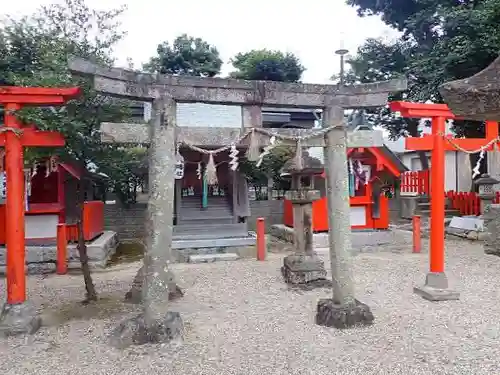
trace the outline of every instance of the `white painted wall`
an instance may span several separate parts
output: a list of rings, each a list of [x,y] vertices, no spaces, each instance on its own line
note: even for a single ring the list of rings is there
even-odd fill
[[[351,226],[365,226],[366,224],[366,210],[365,206],[351,206],[350,213],[350,222]]]
[[[25,215],[25,238],[28,239],[56,238],[57,238],[58,215]]]

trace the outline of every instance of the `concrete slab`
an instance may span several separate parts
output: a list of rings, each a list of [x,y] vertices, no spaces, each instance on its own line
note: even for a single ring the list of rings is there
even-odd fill
[[[239,258],[238,254],[234,253],[220,253],[218,254],[200,254],[190,255],[188,259],[189,264],[190,263],[210,263],[218,261],[231,261],[238,260]]]
[[[449,228],[461,229],[467,231],[484,231],[484,221],[481,217],[473,216],[468,216],[458,217],[454,216],[449,224]]]
[[[39,274],[55,272],[57,247],[55,245],[39,246],[28,246],[26,248],[26,273],[33,274]],[[118,237],[116,232],[110,231],[105,231],[102,235],[87,244],[87,254],[89,258],[89,266],[92,268],[104,268],[109,260],[116,250],[118,243]],[[69,244],[67,251],[68,269],[81,269],[77,247],[76,244]],[[3,245],[0,249],[0,274],[5,274],[6,270],[6,249]]]
[[[484,239],[485,232],[484,231],[484,220],[482,217],[472,216],[466,216],[462,217],[453,217],[450,222],[446,229],[446,233],[460,237],[472,240],[480,240]]]
[[[249,232],[247,236],[243,237],[225,238],[203,239],[188,239],[184,240],[178,239],[174,239],[172,242],[172,249],[189,249],[194,248],[198,249],[207,248],[237,247],[256,245],[256,236],[254,232]]]
[[[419,295],[425,299],[431,301],[435,302],[440,301],[444,301],[459,300],[460,295],[459,292],[449,289],[438,289],[430,287],[426,285],[422,285],[424,286],[414,287],[414,293]]]

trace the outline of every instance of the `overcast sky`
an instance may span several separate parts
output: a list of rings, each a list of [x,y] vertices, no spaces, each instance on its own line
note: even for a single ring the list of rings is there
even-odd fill
[[[268,0],[239,1],[235,0],[189,0],[184,1],[152,0],[86,0],[91,7],[115,7],[125,3],[129,7],[123,18],[123,27],[127,32],[127,36],[116,50],[119,65],[126,65],[126,60],[129,56],[138,67],[156,52],[156,45],[165,40],[171,41],[177,36],[183,33],[202,38],[218,48],[224,61],[228,60],[237,53],[260,48],[277,49],[295,53],[307,69],[302,81],[314,83],[326,83],[332,75],[339,70],[338,58],[334,53],[342,44],[354,54],[359,45],[368,37],[377,37],[392,38],[395,34],[376,17],[358,18],[354,9],[344,4],[344,0],[310,0],[306,1]],[[19,0],[17,1],[1,1],[0,14],[29,14],[40,5],[55,2],[48,0]],[[232,69],[227,63],[222,70],[224,74]]]

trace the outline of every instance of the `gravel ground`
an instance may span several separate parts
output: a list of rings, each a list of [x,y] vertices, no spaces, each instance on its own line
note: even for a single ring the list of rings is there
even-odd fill
[[[282,282],[279,271],[283,254],[270,254],[267,262],[250,260],[196,265],[176,264],[174,268],[186,296],[171,305],[171,309],[182,313],[186,328],[184,345],[147,345],[119,351],[107,346],[106,335],[119,321],[138,312],[138,307],[120,302],[140,264],[119,265],[108,272],[95,273],[95,281],[103,299],[97,306],[82,307],[77,303],[82,296],[81,276],[29,277],[29,295],[41,309],[46,325],[35,336],[11,338],[0,342],[0,375],[47,374],[98,374],[102,375],[161,374],[192,375],[359,374],[460,374],[475,375],[500,373],[500,312],[498,280],[500,276],[500,258],[484,255],[480,244],[451,240],[447,241],[448,260],[447,269],[451,284],[462,293],[460,301],[431,303],[412,293],[414,284],[423,282],[428,263],[427,253],[411,254],[407,234],[401,233],[401,240],[393,245],[357,252],[353,259],[357,297],[371,307],[376,318],[374,326],[341,331],[314,325],[317,299],[331,295],[329,289],[302,292],[289,290]],[[2,288],[0,298],[5,298]]]

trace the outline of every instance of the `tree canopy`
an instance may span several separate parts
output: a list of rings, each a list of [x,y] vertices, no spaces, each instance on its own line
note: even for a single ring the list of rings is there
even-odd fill
[[[299,82],[305,69],[301,64],[298,57],[291,53],[284,53],[280,51],[261,49],[238,54],[230,60],[236,70],[229,74],[234,78],[253,80],[265,80],[291,82]]]
[[[219,74],[222,66],[223,62],[216,47],[210,44],[202,39],[182,34],[175,39],[172,45],[167,40],[157,46],[157,56],[151,57],[149,62],[143,66],[144,70],[150,72],[157,72],[162,74],[185,75],[205,77],[213,77]]]
[[[482,70],[492,62],[500,50],[500,0],[482,0],[466,1],[444,0],[425,1],[417,0],[347,0],[348,4],[356,7],[360,16],[380,15],[384,22],[402,32],[402,36],[392,42],[370,39],[358,49],[356,56],[350,60],[352,69],[348,76],[349,81],[371,82],[378,79],[391,78],[403,74],[407,76],[409,83],[408,91],[390,98],[422,102],[429,100],[436,102],[443,102],[437,88],[444,82],[468,77]],[[412,120],[398,120],[385,109],[378,111],[375,121],[387,127],[393,137],[406,134],[416,135],[416,122]],[[484,130],[482,124],[469,121],[455,121],[454,131],[460,136],[481,136]]]

